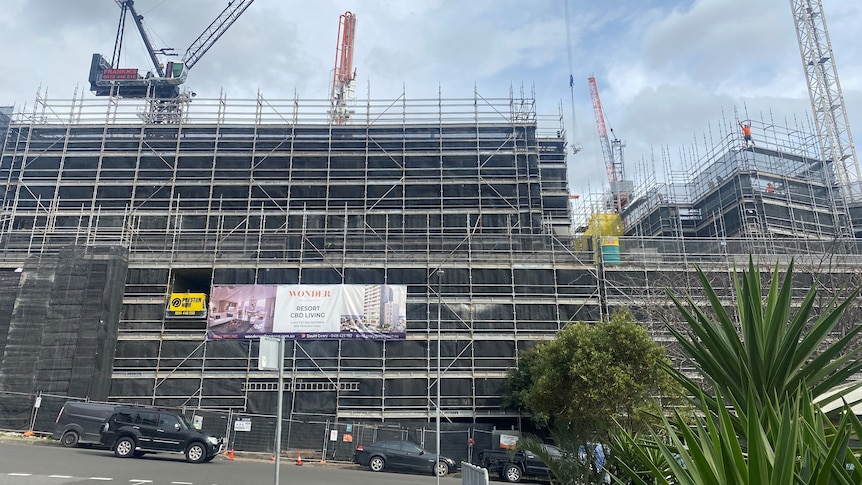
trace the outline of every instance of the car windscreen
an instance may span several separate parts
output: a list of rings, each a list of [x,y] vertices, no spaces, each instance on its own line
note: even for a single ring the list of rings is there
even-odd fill
[[[548,454],[554,457],[560,457],[563,455],[562,450],[554,446],[550,445],[544,445],[544,447]]]
[[[402,450],[406,452],[414,453],[418,453],[422,451],[422,448],[415,444],[411,442],[405,442],[407,441],[403,442],[402,443]]]
[[[191,423],[185,415],[179,414],[177,416],[185,429],[192,429],[193,427],[192,423]]]

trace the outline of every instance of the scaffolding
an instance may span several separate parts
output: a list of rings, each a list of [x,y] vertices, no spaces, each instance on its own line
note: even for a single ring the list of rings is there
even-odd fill
[[[86,255],[106,246],[126,284],[116,293],[103,291],[103,300],[119,307],[113,361],[103,391],[110,400],[273,415],[276,404],[275,377],[257,369],[257,341],[205,340],[205,319],[165,317],[171,292],[208,292],[212,285],[269,284],[395,284],[407,286],[407,338],[403,341],[294,341],[286,354],[289,419],[432,422],[439,384],[445,421],[517,425],[517,413],[501,408],[501,384],[524,350],[553,337],[568,322],[598,322],[617,309],[630,307],[658,341],[667,343],[682,369],[687,365],[671,344],[663,322],[674,314],[664,290],[697,296],[695,265],[709,266],[710,275],[723,281],[754,252],[764,272],[798,254],[806,270],[798,285],[814,282],[830,290],[855,279],[859,252],[853,240],[841,245],[818,238],[772,238],[770,243],[728,231],[697,238],[698,223],[671,235],[642,232],[619,237],[620,258],[612,263],[596,257],[596,248],[575,245],[566,168],[566,139],[560,116],[538,117],[533,96],[509,94],[506,98],[398,99],[358,101],[351,125],[330,124],[328,100],[195,99],[179,118],[163,124],[139,117],[147,101],[38,100],[32,111],[13,115],[0,161],[0,195],[4,217],[0,222],[0,307],[8,310],[39,296],[39,285],[22,286],[31,267],[50,268],[77,246]],[[768,162],[812,168],[806,142],[780,156],[765,137],[754,152],[733,152],[741,157],[719,160],[736,173],[765,177]],[[706,177],[681,185],[667,184],[668,202],[698,204],[710,195]],[[0,313],[0,335],[21,335],[26,322]],[[67,365],[55,359],[48,366],[36,359],[37,376],[50,374]],[[436,378],[438,324],[441,331],[442,382]],[[719,145],[729,148],[742,139],[722,136]],[[661,184],[652,184],[640,195],[661,194]],[[783,181],[815,179],[782,173]],[[0,340],[0,355],[10,355],[7,340]],[[4,389],[0,378],[0,391],[32,392],[36,389]],[[81,373],[68,379],[91,380],[94,376]],[[39,278],[52,280],[47,268]],[[431,277],[442,268],[443,280]]]
[[[703,142],[680,150],[676,158],[665,148],[661,149],[660,162],[642,159],[636,170],[639,181],[629,204],[622,213],[626,235],[673,237],[741,237],[765,240],[788,237],[817,240],[852,237],[854,233],[845,187],[837,182],[834,164],[820,157],[816,137],[798,121],[779,126],[773,119],[748,120],[755,135],[755,146],[746,147],[736,123],[724,117],[703,136]],[[600,196],[587,197],[586,210],[595,211]],[[659,181],[656,172],[663,172],[663,180]]]
[[[204,341],[204,320],[165,317],[165,304],[171,292],[208,291],[213,284],[403,284],[408,286],[408,338],[401,342],[293,342],[287,352],[291,414],[340,418],[429,420],[435,413],[438,292],[441,316],[444,408],[447,420],[514,419],[518,416],[500,408],[499,386],[521,351],[552,336],[568,321],[598,321],[596,272],[589,258],[572,250],[564,132],[559,115],[543,121],[535,112],[535,99],[522,93],[504,98],[414,99],[370,100],[358,103],[350,125],[330,124],[327,101],[290,99],[196,100],[184,107],[183,117],[164,122],[141,116],[151,101],[38,100],[33,109],[14,118],[0,164],[5,219],[0,230],[1,262],[10,268],[31,256],[57,258],[65,246],[121,245],[127,251],[128,269],[110,385],[110,400],[270,412],[275,402],[272,375],[256,369],[257,341]],[[428,282],[436,269],[445,269],[443,282]]]

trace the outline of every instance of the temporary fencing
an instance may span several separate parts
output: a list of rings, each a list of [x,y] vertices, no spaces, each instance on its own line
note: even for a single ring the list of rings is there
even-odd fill
[[[337,420],[330,416],[294,414],[293,419],[282,419],[282,452],[292,456],[301,453],[305,460],[321,460],[337,462],[350,462],[356,447],[384,440],[410,440],[432,452],[436,451],[436,426],[432,423],[377,423]],[[273,454],[277,416],[223,410],[186,407],[175,409],[183,413],[193,425],[208,433],[225,438],[226,449],[235,452]],[[83,399],[51,394],[31,394],[0,391],[0,430],[25,433],[30,430],[39,435],[51,435],[60,410],[67,401],[85,401]],[[479,453],[472,450],[491,446],[491,429],[489,425],[441,422],[440,444],[442,454],[457,461],[472,462]]]

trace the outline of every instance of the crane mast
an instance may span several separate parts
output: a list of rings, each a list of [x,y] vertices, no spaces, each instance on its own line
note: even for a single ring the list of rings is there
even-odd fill
[[[355,94],[354,82],[356,73],[353,64],[353,59],[355,38],[356,16],[348,11],[340,15],[336,49],[335,63],[330,95],[331,101],[331,108],[329,112],[331,122],[340,125],[348,121],[352,113],[348,106],[348,102],[354,98]]]
[[[610,185],[611,197],[610,208],[615,211],[619,211],[626,206],[630,194],[633,189],[633,184],[629,181],[624,180],[623,165],[623,154],[625,143],[614,135],[613,141],[609,138],[602,106],[595,77],[591,76],[588,80],[597,128],[604,159],[608,180]]]
[[[821,0],[791,0],[802,62],[805,71],[809,95],[818,135],[819,148],[823,157],[832,161],[844,201],[859,202],[862,198],[862,177],[849,125],[849,119],[846,109],[830,40],[828,33]]]
[[[606,125],[601,102],[595,77],[591,76],[588,80],[599,139],[602,148],[608,180],[612,184],[622,179],[622,171],[615,161]]]

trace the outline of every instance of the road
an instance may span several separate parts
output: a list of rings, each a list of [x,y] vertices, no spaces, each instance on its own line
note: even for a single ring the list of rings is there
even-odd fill
[[[181,455],[162,454],[126,459],[116,458],[110,451],[81,448],[68,449],[57,445],[39,445],[0,441],[0,485],[232,485],[261,485],[274,484],[274,462],[236,457],[234,461],[220,455],[210,463],[200,464],[186,463]],[[282,461],[279,485],[323,485],[340,484],[361,485],[436,484],[436,477],[430,476],[382,472],[374,473],[355,465],[306,463],[300,467],[289,461]],[[443,477],[440,484],[455,485],[461,483],[460,478]]]

